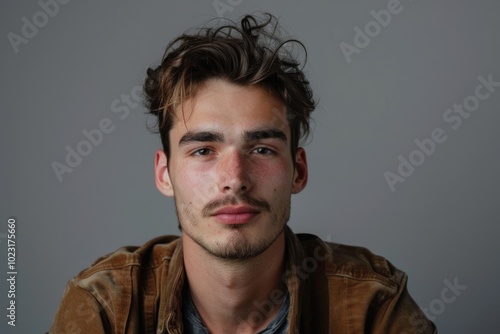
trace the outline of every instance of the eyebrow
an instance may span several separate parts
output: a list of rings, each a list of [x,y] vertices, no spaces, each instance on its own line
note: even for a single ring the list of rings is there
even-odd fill
[[[185,145],[192,142],[224,142],[224,136],[221,132],[207,131],[203,131],[195,132],[189,131],[180,138],[179,142],[179,146]],[[257,141],[263,139],[271,139],[275,138],[287,143],[287,138],[284,132],[276,129],[262,129],[264,130],[246,131],[244,132],[243,137],[244,141],[247,142]]]
[[[193,132],[189,131],[180,138],[179,142],[179,146],[190,143],[191,142],[223,142],[224,140],[224,135],[218,132],[207,131]]]
[[[271,139],[275,138],[280,140],[286,143],[287,142],[287,138],[284,132],[279,130],[273,129],[264,129],[262,130],[250,131],[246,131],[243,136],[244,140],[247,142],[257,141],[263,139]]]

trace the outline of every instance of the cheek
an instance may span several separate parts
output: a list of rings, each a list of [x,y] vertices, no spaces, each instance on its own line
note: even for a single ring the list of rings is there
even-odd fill
[[[181,199],[196,208],[201,208],[208,202],[214,199],[217,193],[217,187],[215,181],[215,177],[214,173],[206,170],[202,170],[190,167],[191,166],[185,166],[180,168],[176,178],[176,188],[181,192],[177,194],[183,197]]]
[[[283,163],[261,168],[257,168],[255,174],[256,179],[258,180],[262,187],[264,187],[274,194],[279,194],[282,192],[285,194],[291,190],[291,186],[293,178],[293,170],[288,164]]]
[[[172,180],[177,186],[177,188],[182,188],[183,191],[193,191],[201,184],[206,180],[206,173],[200,168],[195,165],[189,163],[185,161],[177,161],[172,165],[172,169],[174,172],[174,180]]]

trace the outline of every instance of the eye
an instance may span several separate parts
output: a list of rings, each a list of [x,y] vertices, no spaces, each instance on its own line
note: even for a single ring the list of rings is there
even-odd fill
[[[211,150],[207,148],[201,148],[194,151],[193,151],[192,155],[197,156],[205,156],[210,154],[211,152],[212,154],[212,150]]]
[[[272,150],[266,147],[257,147],[252,151],[260,155],[272,155],[276,153]]]

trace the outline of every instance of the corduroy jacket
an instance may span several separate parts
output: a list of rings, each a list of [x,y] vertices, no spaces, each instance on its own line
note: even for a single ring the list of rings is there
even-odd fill
[[[428,320],[407,292],[407,276],[385,259],[364,248],[324,242],[314,235],[306,234],[295,235],[287,226],[286,231],[286,269],[282,277],[287,287],[290,298],[290,306],[288,318],[288,333],[323,334],[358,334],[365,333],[390,334],[437,333],[434,324]],[[140,247],[124,247],[111,254],[98,259],[93,265],[69,281],[53,323],[50,333],[81,333],[85,334],[114,333],[168,333],[173,334],[183,333],[182,302],[182,293],[185,277],[181,239],[176,236],[164,236],[153,239]],[[269,301],[264,302],[259,311],[266,312],[275,300],[284,295],[287,291],[274,291]]]

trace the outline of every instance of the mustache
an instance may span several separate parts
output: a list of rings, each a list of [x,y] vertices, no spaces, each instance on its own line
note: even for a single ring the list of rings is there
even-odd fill
[[[266,201],[262,199],[256,198],[246,195],[239,196],[231,196],[225,197],[221,199],[214,200],[205,205],[202,210],[202,214],[204,217],[208,217],[216,210],[221,207],[229,205],[245,204],[262,211],[270,212],[271,210],[270,204]]]

